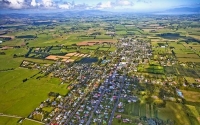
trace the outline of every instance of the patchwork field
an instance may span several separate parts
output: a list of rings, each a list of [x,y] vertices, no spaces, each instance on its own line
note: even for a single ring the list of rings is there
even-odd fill
[[[61,61],[68,62],[74,62],[76,58],[77,59],[83,57],[87,57],[91,56],[87,54],[83,54],[74,52],[75,53],[69,53],[64,56],[49,55],[49,56],[44,59],[51,60],[57,60],[61,59]]]
[[[138,96],[139,101],[135,103],[129,103],[121,98],[125,106],[123,111],[115,111],[115,117],[120,114],[124,118],[128,118],[136,124],[141,119],[146,119],[141,124],[147,124],[147,118],[158,119],[167,124],[174,123],[174,125],[200,125],[200,96],[199,92],[200,62],[200,40],[199,19],[198,15],[179,16],[139,15],[125,14],[115,15],[111,14],[107,18],[104,14],[95,16],[88,14],[83,18],[72,14],[68,17],[66,13],[62,15],[58,14],[53,16],[49,15],[37,16],[23,15],[7,16],[2,15],[0,22],[6,24],[1,26],[0,39],[0,113],[22,117],[28,117],[41,103],[48,98],[49,92],[59,93],[63,95],[67,94],[69,90],[67,88],[70,83],[76,83],[75,78],[79,81],[85,77],[89,79],[90,72],[83,77],[78,78],[81,66],[68,72],[67,62],[75,62],[79,63],[92,62],[96,67],[104,66],[108,69],[113,66],[121,56],[133,56],[129,59],[124,59],[128,62],[127,67],[120,69],[119,74],[125,69],[128,76],[137,76],[141,84],[134,80],[134,84],[127,95],[134,95]],[[143,48],[128,54],[120,53],[123,49],[120,42],[124,42],[132,44],[133,49],[136,46]],[[19,118],[13,118],[0,116],[0,125],[18,125]],[[120,119],[114,118],[113,125],[128,125]],[[40,109],[49,113],[55,109],[52,105],[46,107]],[[33,122],[25,119],[22,125],[38,125],[39,123]],[[40,121],[43,116],[39,113],[35,113],[32,118]],[[178,97],[175,88],[179,88],[183,94],[184,99]],[[62,67],[67,67],[65,73],[59,74]],[[115,58],[108,55],[118,53]],[[109,60],[108,63],[101,64],[101,62]],[[54,62],[60,66],[53,67]],[[52,70],[57,70],[56,72],[48,74]],[[76,92],[73,97],[79,96]],[[87,67],[84,68],[87,74]],[[100,74],[107,74],[109,71]],[[90,68],[91,71],[96,68]],[[52,76],[60,77],[59,79]],[[84,91],[83,88],[79,93]],[[73,85],[68,88],[75,87]],[[88,82],[94,81],[90,80]]]

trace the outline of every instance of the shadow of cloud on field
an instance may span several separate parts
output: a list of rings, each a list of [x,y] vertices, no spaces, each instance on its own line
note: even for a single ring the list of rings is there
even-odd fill
[[[178,33],[165,33],[161,34],[157,34],[156,36],[166,39],[174,40],[176,39],[180,39],[180,38],[184,40],[182,41],[184,41],[188,44],[190,42],[195,42],[200,43],[200,40],[196,39],[192,37],[182,36]]]
[[[95,58],[87,57],[85,58],[80,59],[82,60],[77,61],[77,63],[93,63],[98,61],[98,58],[94,57]]]

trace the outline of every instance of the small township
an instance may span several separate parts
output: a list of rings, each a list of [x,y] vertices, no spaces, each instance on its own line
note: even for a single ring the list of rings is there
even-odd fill
[[[92,15],[81,16],[77,14],[68,16],[64,14],[51,16],[43,15],[17,15],[15,16],[2,14],[0,18],[0,125],[38,125],[42,124],[51,125],[200,125],[200,30],[199,15],[136,15],[127,13],[119,15],[110,14]]]

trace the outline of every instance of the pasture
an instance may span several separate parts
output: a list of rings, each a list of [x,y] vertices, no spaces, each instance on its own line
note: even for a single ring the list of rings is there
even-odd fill
[[[16,123],[19,121],[19,118],[14,118],[8,117],[0,116],[0,124],[3,125],[21,125]]]
[[[19,118],[15,118],[9,117],[0,116],[0,125],[43,125],[41,124],[33,121],[27,120],[23,120],[23,122],[22,123],[18,123],[20,119]]]
[[[156,74],[163,74],[164,72],[164,68],[162,66],[156,65],[152,64],[154,65],[138,65],[137,70],[141,72],[144,72]]]
[[[198,58],[191,58],[193,59],[189,58],[179,58],[177,59],[181,62],[185,62],[183,63],[188,62],[192,62],[199,63],[200,62],[200,58],[196,59]]]
[[[187,105],[185,107],[186,112],[189,114],[189,117],[191,124],[198,125],[196,124],[200,124],[200,117],[199,112],[198,112],[196,107],[195,106]]]
[[[15,54],[19,55],[23,55],[28,51],[24,48],[16,48],[18,49],[13,48],[15,49],[1,50],[0,51],[1,52],[5,52],[5,55],[0,55],[0,70],[7,69],[15,68],[19,67],[21,62],[22,62],[23,59],[19,58],[13,58],[14,53]]]
[[[157,115],[157,117],[161,119],[166,121],[167,120],[169,119],[174,121],[176,125],[191,125],[190,121],[187,116],[187,115],[183,109],[183,105],[181,104],[171,102],[167,102],[166,107],[164,108],[158,108]]]
[[[52,64],[53,62],[54,61],[44,60],[37,59],[31,58],[24,58],[23,55],[25,55],[26,54],[28,50],[25,48],[15,48],[11,49],[5,50],[0,50],[0,52],[5,52],[5,55],[0,55],[0,70],[4,70],[14,68],[12,69],[18,68],[23,60],[26,60],[38,63],[42,63],[45,64],[43,63]],[[14,53],[15,54],[18,56],[21,56],[23,57],[19,57],[13,58]]]
[[[181,90],[183,93],[184,97],[187,101],[196,102],[200,102],[200,92],[191,91]]]
[[[40,79],[40,80],[36,79],[37,75],[35,77],[31,78],[30,77],[34,75],[40,71],[34,70],[29,71],[31,70],[21,68],[17,68],[16,70],[4,72],[0,72],[1,77],[0,88],[0,112],[7,114],[16,115],[23,117],[27,117],[29,114],[31,112],[43,101],[48,98],[48,93],[52,91],[52,92],[56,92],[64,95],[69,91],[66,89],[67,85],[67,84],[60,85],[60,80],[55,78],[52,78],[49,76]],[[22,82],[23,79],[27,78],[29,79],[25,82]]]

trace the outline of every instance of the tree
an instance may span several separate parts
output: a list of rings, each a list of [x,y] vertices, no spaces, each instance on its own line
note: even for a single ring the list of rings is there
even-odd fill
[[[22,82],[25,82],[29,79],[26,78],[22,80],[24,81]]]
[[[16,58],[18,56],[15,54],[14,53],[13,58]]]
[[[148,96],[146,99],[147,104],[152,104],[154,100],[153,99],[151,96]]]

